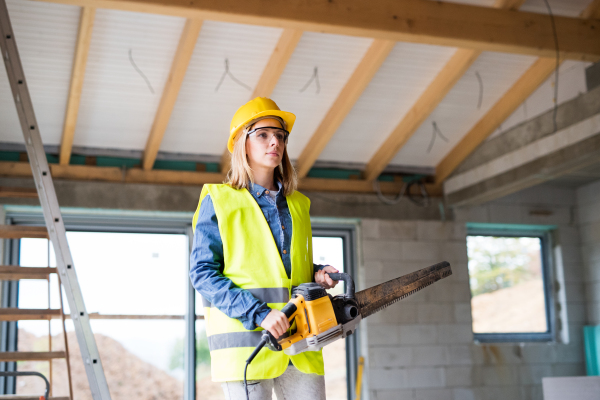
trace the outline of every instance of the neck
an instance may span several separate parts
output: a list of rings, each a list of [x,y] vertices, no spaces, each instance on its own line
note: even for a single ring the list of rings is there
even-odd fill
[[[274,178],[274,170],[269,168],[265,169],[253,169],[253,174],[254,182],[259,185],[269,190],[275,191],[279,188],[275,185]]]

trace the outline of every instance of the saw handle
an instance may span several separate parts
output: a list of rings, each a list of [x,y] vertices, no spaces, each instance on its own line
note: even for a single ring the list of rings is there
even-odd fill
[[[346,291],[345,296],[349,298],[354,298],[355,296],[355,287],[354,282],[352,278],[349,274],[345,273],[327,273],[331,279],[336,281],[343,280],[346,284]]]

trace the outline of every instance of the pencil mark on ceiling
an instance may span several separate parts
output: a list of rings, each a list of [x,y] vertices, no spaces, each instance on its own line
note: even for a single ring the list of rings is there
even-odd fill
[[[318,67],[316,66],[315,65],[312,76],[302,89],[300,89],[300,93],[303,93],[310,85],[314,80],[316,87],[316,94],[320,94],[320,86],[318,74]]]
[[[427,152],[428,154],[432,150],[435,140],[438,135],[446,142],[448,142],[448,140],[442,133],[439,129],[436,122],[434,121],[432,122],[433,128],[432,139],[431,139]]]

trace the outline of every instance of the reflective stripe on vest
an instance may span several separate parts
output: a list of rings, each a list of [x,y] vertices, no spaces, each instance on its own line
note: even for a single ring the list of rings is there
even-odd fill
[[[290,300],[288,288],[251,288],[247,289],[254,297],[263,302],[268,303],[286,303]],[[212,304],[206,299],[202,298],[203,307],[212,307]]]
[[[310,201],[298,191],[286,197],[292,221],[292,234],[290,251],[291,261],[291,278],[288,278],[271,230],[257,202],[246,189],[237,190],[225,185],[204,185],[193,221],[196,224],[203,198],[210,193],[218,221],[220,234],[223,244],[223,275],[231,280],[236,286],[249,291],[257,298],[267,303],[272,309],[282,309],[289,300],[292,287],[313,280],[312,237],[309,212]],[[216,307],[205,302],[205,323],[211,356],[212,379],[217,382],[242,380],[246,360],[260,340],[263,328],[247,331],[239,320],[229,317]],[[305,352],[291,357],[282,352],[276,352],[263,348],[248,369],[247,378],[251,380],[275,378],[283,373],[291,361],[303,373],[325,374],[321,352]]]

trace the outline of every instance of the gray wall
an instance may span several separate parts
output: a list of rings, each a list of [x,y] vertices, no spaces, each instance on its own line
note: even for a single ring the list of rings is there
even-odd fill
[[[600,181],[595,183],[582,187],[577,190],[577,198],[579,213],[579,218],[581,241],[581,248],[585,273],[586,286],[585,297],[587,312],[587,324],[594,325],[600,324]]]
[[[368,365],[370,399],[389,399],[506,399],[542,399],[541,378],[547,376],[568,376],[585,374],[581,330],[585,320],[583,268],[579,251],[575,191],[542,186],[480,207],[455,210],[456,220],[451,222],[362,220],[363,274],[367,287],[442,260],[452,263],[453,275],[367,319]],[[556,343],[496,344],[485,345],[473,343],[471,324],[470,292],[468,279],[465,224],[467,222],[484,222],[559,225],[554,239],[558,261],[554,268],[556,297],[559,309],[561,330]]]

